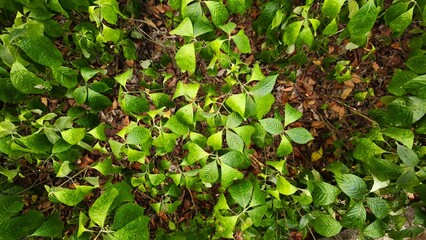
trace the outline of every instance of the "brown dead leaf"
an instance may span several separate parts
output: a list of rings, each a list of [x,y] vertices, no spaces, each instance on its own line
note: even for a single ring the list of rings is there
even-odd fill
[[[325,122],[321,121],[312,121],[311,123],[311,127],[314,128],[324,128],[325,126]]]
[[[344,89],[341,95],[341,98],[344,99],[345,99],[349,96],[353,89],[352,87],[348,87]]]
[[[380,69],[380,66],[376,63],[378,62],[373,62],[372,65],[373,69],[376,71]]]
[[[401,44],[399,42],[395,42],[391,44],[391,46],[393,49],[402,50]]]
[[[351,76],[351,81],[354,83],[360,83],[361,81],[360,76],[358,74],[354,73],[352,73]]]

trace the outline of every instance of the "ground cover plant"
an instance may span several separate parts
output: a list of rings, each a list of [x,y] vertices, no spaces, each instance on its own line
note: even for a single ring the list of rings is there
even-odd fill
[[[424,232],[426,191],[425,145],[426,123],[426,36],[425,32],[426,1],[340,0],[308,1],[242,0],[158,0],[2,0],[0,7],[0,239],[40,239],[44,238],[87,239],[311,239],[336,236],[347,229],[355,229],[360,239],[377,239],[386,235],[394,239],[412,238]]]

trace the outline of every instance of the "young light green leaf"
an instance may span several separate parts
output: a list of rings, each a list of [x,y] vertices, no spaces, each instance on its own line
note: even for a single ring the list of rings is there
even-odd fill
[[[115,80],[121,85],[125,87],[128,80],[130,80],[133,76],[133,69],[127,69],[126,71],[114,77]]]
[[[391,22],[390,22],[389,26],[393,32],[397,33],[401,33],[404,32],[411,23],[412,21],[414,6],[407,11],[403,13]]]
[[[193,29],[194,29],[193,37],[197,37],[202,35],[206,33],[212,32],[214,29],[214,28],[208,20],[202,19],[197,19],[199,20],[195,21]]]
[[[265,115],[270,112],[271,108],[275,101],[275,97],[270,93],[262,97],[254,97],[254,101],[256,106],[256,115],[257,119],[262,119],[264,116]]]
[[[35,62],[48,67],[60,66],[63,62],[63,58],[61,53],[54,45],[50,40],[50,39],[44,36],[30,36],[23,39],[19,44],[20,48]]]
[[[219,173],[217,163],[216,161],[212,161],[204,166],[199,172],[200,178],[203,182],[212,184],[212,183],[216,182],[219,178]]]
[[[170,34],[178,35],[183,36],[187,36],[192,37],[194,34],[193,26],[191,21],[190,18],[186,17],[176,28],[171,31],[170,30]]]
[[[61,165],[60,163],[59,169],[58,169],[56,177],[65,177],[72,171],[69,166],[69,161],[64,161]],[[54,166],[56,163],[58,162],[54,162]]]
[[[149,231],[148,224],[150,220],[150,218],[146,216],[140,216],[130,222],[120,229],[112,234],[114,237],[114,239],[133,239],[148,240],[149,238]]]
[[[328,35],[327,36],[336,34],[338,30],[338,26],[335,18],[333,19],[332,19],[330,23],[326,26],[322,32],[324,35]]]
[[[86,82],[99,73],[103,74],[101,75],[106,75],[107,71],[106,69],[96,69],[89,67],[84,67],[80,69],[81,73],[81,74],[83,78]]]
[[[63,228],[64,226],[62,222],[59,217],[59,213],[56,212],[48,217],[48,219],[39,227],[37,229],[31,236],[41,237],[50,238],[54,238],[60,236]]]
[[[93,168],[99,171],[102,175],[107,176],[111,173],[113,172],[112,158],[111,157],[107,157],[105,160],[97,162],[97,163],[91,166]]]
[[[252,126],[248,125],[244,125],[246,126],[242,126],[235,128],[233,128],[234,132],[238,134],[238,136],[240,136],[246,146],[247,146],[251,145],[252,141],[252,139],[251,139],[253,135],[256,131],[256,128]]]
[[[185,96],[184,95],[190,98],[191,99],[195,99],[195,98],[197,95],[200,84],[196,83],[192,84],[184,84],[183,82],[179,81],[177,84],[175,92],[172,99],[174,99],[181,96]]]
[[[325,237],[331,237],[337,235],[340,231],[342,227],[340,223],[336,220],[330,216],[328,215],[321,214],[321,215],[316,217],[314,221],[314,228],[317,233]]]
[[[49,82],[45,81],[38,77],[33,73],[29,71],[20,63],[17,61],[13,63],[10,73],[10,79],[14,87],[24,94],[39,94],[44,93],[52,88]]]
[[[233,181],[243,179],[244,175],[239,171],[231,167],[226,164],[222,164],[221,167],[221,186],[225,188],[232,184]]]
[[[280,120],[273,118],[265,118],[267,119],[263,119],[259,120],[259,121],[264,129],[269,133],[274,135],[281,134],[284,130],[282,122]]]
[[[105,220],[112,204],[114,200],[119,194],[118,190],[114,188],[110,188],[110,189],[106,191],[97,199],[96,200],[90,208],[88,212],[89,216],[93,222],[95,222],[99,227],[103,228]]]
[[[71,88],[75,87],[78,83],[77,78],[78,74],[77,71],[74,70],[70,68],[62,66],[55,66],[57,67],[52,67],[52,72],[55,79],[58,83],[67,88]]]
[[[222,137],[223,131],[219,131],[219,132],[212,134],[207,140],[207,145],[211,147],[215,151],[220,150],[222,147]]]
[[[62,137],[65,141],[71,145],[74,145],[78,143],[82,140],[84,139],[86,131],[85,128],[73,128],[61,132]]]
[[[289,182],[282,176],[278,176],[276,185],[278,192],[284,195],[291,195],[295,193],[298,189]]]
[[[333,19],[337,17],[339,13],[341,8],[345,2],[345,0],[324,0],[324,2],[321,8],[321,12],[326,16]]]
[[[219,28],[229,35],[230,35],[235,28],[236,28],[236,24],[232,22],[229,22],[223,25],[219,26]]]
[[[220,2],[210,1],[205,1],[204,3],[206,4],[211,14],[213,23],[217,26],[223,25],[227,20],[229,15],[228,16],[228,11],[224,5]]]
[[[379,219],[383,219],[389,216],[390,210],[390,208],[386,200],[382,199],[375,197],[377,198],[368,198],[366,199],[367,205],[373,214]]]
[[[279,10],[276,12],[271,24],[271,29],[275,29],[276,27],[280,26],[282,22],[286,16],[282,11],[283,10]]]
[[[195,44],[191,43],[189,44],[183,45],[177,52],[175,57],[177,65],[184,71],[188,71],[189,74],[193,74],[195,72],[196,68],[196,61],[194,45]]]
[[[243,120],[238,113],[234,112],[233,112],[227,117],[226,121],[226,125],[225,123],[226,128],[234,128],[239,126],[243,121]]]
[[[304,128],[293,128],[289,130],[286,130],[285,133],[289,136],[291,140],[299,144],[305,144],[310,141],[314,139],[309,131]]]
[[[226,130],[226,141],[228,145],[229,148],[237,151],[242,152],[244,148],[244,143],[242,139],[236,134],[233,132],[229,130]]]
[[[251,166],[251,162],[249,158],[244,154],[242,152],[236,151],[229,151],[218,158],[222,161],[221,162],[229,166],[234,168],[238,168],[245,169]]]
[[[362,202],[356,202],[355,204],[351,203],[351,206],[342,218],[340,222],[343,227],[350,228],[357,228],[363,226],[366,220],[366,211],[364,206]]]
[[[86,195],[90,193],[94,187],[90,186],[79,186],[77,185],[76,189],[70,189],[59,187],[52,187],[49,193],[49,194],[53,194],[54,197],[58,200],[64,204],[68,206],[75,206],[79,203],[84,199]]]
[[[297,22],[293,22],[287,25],[284,30],[283,39],[284,44],[289,45],[293,45],[296,41],[299,35],[301,27],[302,27],[303,23],[303,21],[295,21]]]
[[[374,192],[378,190],[386,187],[390,184],[390,180],[382,181],[381,181],[376,177],[373,175],[372,175],[374,183],[373,184],[372,188],[371,188],[370,192]]]
[[[187,134],[189,130],[188,126],[177,118],[175,115],[174,116],[173,114],[164,126],[166,128],[170,129],[172,132],[182,136]]]
[[[314,182],[313,184],[314,188],[312,194],[313,199],[315,204],[319,206],[323,206],[331,204],[336,201],[337,197],[338,196],[340,192],[338,188],[328,183],[324,182],[320,181],[322,182]]]
[[[128,144],[141,145],[145,143],[151,138],[151,134],[150,132],[147,128],[139,126],[136,126],[129,131],[127,135],[126,142]]]
[[[256,97],[262,97],[272,92],[274,86],[276,82],[278,75],[273,75],[266,77],[256,84],[250,91],[251,95],[255,96]]]
[[[281,138],[281,141],[278,147],[277,152],[277,156],[282,157],[286,156],[292,153],[293,152],[293,148],[290,142],[287,138],[287,137],[283,135]]]
[[[240,114],[240,116],[244,118],[245,111],[246,107],[246,94],[234,94],[227,98],[225,102],[231,109],[239,114]]]
[[[236,35],[232,36],[232,39],[236,45],[238,49],[241,53],[250,53],[251,51],[250,42],[249,38],[245,35],[244,30],[240,30]]]
[[[102,31],[103,41],[107,42],[111,42],[115,44],[118,44],[123,38],[123,32],[121,29],[117,29],[111,28],[109,26],[102,24]]]
[[[292,107],[290,104],[286,103],[285,108],[285,116],[284,127],[289,125],[290,124],[294,122],[302,117],[302,113],[297,110],[297,109]]]
[[[367,187],[364,181],[359,177],[355,175],[351,174],[343,174],[335,176],[336,181],[340,189],[347,195],[351,198],[357,201],[358,201],[362,200],[363,196],[368,192]]]
[[[347,27],[351,35],[357,37],[361,37],[367,34],[372,28],[373,27],[376,20],[378,14],[378,10],[376,6],[375,5],[374,0],[368,0],[368,2],[363,5],[350,19]]]
[[[235,201],[235,202],[243,208],[246,208],[250,201],[252,196],[253,188],[252,183],[249,181],[241,181],[229,187],[228,190],[231,196]]]
[[[88,132],[90,134],[97,139],[102,141],[106,141],[107,139],[105,133],[105,129],[108,127],[103,123],[101,123],[95,128]]]
[[[118,230],[122,228],[129,223],[139,217],[144,215],[144,208],[135,203],[127,203],[118,208],[118,209],[115,214],[113,224],[111,225],[111,229]]]
[[[192,124],[194,120],[194,112],[192,104],[188,104],[182,107],[177,111],[175,115],[177,116],[179,120],[183,122],[188,124]]]
[[[194,143],[190,142],[187,144],[189,152],[187,156],[187,162],[190,164],[194,164],[195,162],[205,158],[209,156],[209,153],[205,152],[201,147]]]

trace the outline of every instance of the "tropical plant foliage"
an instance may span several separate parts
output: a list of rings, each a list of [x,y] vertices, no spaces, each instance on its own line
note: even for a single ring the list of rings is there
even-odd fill
[[[396,239],[415,236],[424,231],[426,191],[425,144],[426,124],[426,35],[423,31],[426,17],[426,1],[340,0],[303,1],[247,0],[173,0],[157,2],[168,30],[167,40],[157,44],[164,50],[160,59],[145,59],[139,47],[153,40],[136,23],[153,28],[158,26],[143,14],[149,3],[133,0],[1,0],[0,5],[0,174],[0,239],[38,238],[93,239],[191,239],[280,239],[313,236],[333,237],[345,229],[357,229],[361,238],[376,239],[386,234]],[[379,100],[384,106],[370,105],[368,116],[358,113],[371,122],[367,129],[354,129],[350,139],[335,139],[334,153],[339,158],[318,168],[296,163],[302,146],[311,146],[318,135],[303,118],[309,107],[277,100],[277,87],[284,82],[295,81],[300,74],[295,66],[322,68],[327,81],[342,85],[354,77],[352,60],[329,54],[329,46],[336,45],[348,52],[369,49],[360,59],[366,62],[377,53],[373,41],[378,25],[391,32],[382,42],[387,45],[407,34],[410,51],[387,85],[387,94]],[[374,88],[353,94],[355,101],[363,102],[374,96]],[[311,153],[308,162],[325,161],[323,147]],[[406,209],[414,209],[416,217],[407,228]],[[325,56],[321,61],[312,58],[314,53]],[[260,47],[253,45],[259,37],[263,41]],[[248,23],[237,21],[244,16]],[[175,69],[174,74],[167,70],[171,66]]]

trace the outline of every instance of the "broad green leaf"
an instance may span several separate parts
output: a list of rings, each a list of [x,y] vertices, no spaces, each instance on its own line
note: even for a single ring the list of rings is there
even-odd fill
[[[362,200],[363,196],[368,192],[367,187],[364,181],[359,177],[355,175],[351,174],[341,174],[343,175],[339,175],[335,176],[336,181],[340,189],[347,195],[351,198],[357,201],[358,201]]]
[[[34,232],[31,236],[43,237],[50,238],[61,236],[61,233],[64,226],[62,222],[59,217],[59,213],[55,213],[51,215],[50,215],[46,221]]]
[[[89,88],[88,87],[87,98],[87,102],[93,111],[99,111],[104,109],[112,105],[112,104],[111,100],[107,97]]]
[[[211,183],[211,184],[215,182],[219,179],[219,173],[217,163],[216,161],[212,161],[204,166],[200,171],[199,173],[200,177],[201,180],[206,183]]]
[[[129,131],[127,135],[126,142],[128,144],[141,145],[147,142],[151,137],[150,132],[147,128],[139,126],[136,126]]]
[[[115,188],[111,188],[103,193],[102,194],[93,204],[90,208],[88,212],[89,216],[93,222],[95,222],[99,227],[103,228],[107,215],[114,200],[119,194],[119,193]]]
[[[102,175],[107,176],[111,173],[113,172],[112,158],[110,157],[108,157],[104,160],[100,161],[93,165],[91,167],[99,171]]]
[[[179,135],[172,133],[168,133],[162,132],[153,140],[152,144],[157,147],[157,149],[156,154],[159,155],[164,155],[164,154],[172,152],[175,148],[176,143],[176,139],[179,138]]]
[[[56,162],[54,162],[54,166],[55,164],[59,164],[59,169],[58,169],[56,177],[65,177],[72,171],[69,166],[69,161],[65,161],[61,164],[60,164]]]
[[[163,183],[164,183],[165,179],[166,181],[166,176],[164,174],[160,173],[161,174],[148,174],[148,178],[150,183],[154,186],[158,186]]]
[[[384,14],[384,18],[386,25],[390,25],[390,23],[406,12],[409,5],[409,2],[401,1],[397,2],[393,2],[386,10]]]
[[[227,98],[225,102],[231,109],[239,114],[240,114],[240,116],[244,118],[245,111],[246,107],[246,94],[234,94]]]
[[[372,187],[370,191],[370,192],[374,192],[378,190],[386,187],[390,184],[390,180],[382,181],[381,181],[376,177],[373,175],[372,176],[374,182]]]
[[[287,126],[292,123],[296,121],[302,117],[302,113],[297,110],[297,109],[292,107],[290,104],[286,103],[285,108],[285,116],[284,127]]]
[[[397,33],[401,33],[404,32],[411,23],[412,21],[414,7],[411,7],[409,10],[403,13],[399,16],[390,22],[389,26],[393,32]]]
[[[383,219],[389,216],[390,210],[390,208],[386,200],[382,199],[375,197],[377,198],[368,198],[366,199],[367,205],[370,210],[377,218],[378,219]]]
[[[230,149],[235,150],[241,152],[243,151],[244,147],[244,143],[242,139],[236,134],[233,132],[229,130],[226,130],[226,140],[227,144]]]
[[[293,128],[289,130],[286,130],[285,133],[289,136],[291,140],[299,144],[305,144],[310,141],[314,139],[309,131],[304,128]]]
[[[317,182],[313,183],[314,188],[312,194],[313,199],[315,204],[319,206],[329,205],[330,204],[336,201],[337,197],[338,196],[340,192],[338,188],[328,183],[324,182]]]
[[[71,145],[75,145],[84,139],[86,132],[85,128],[73,128],[61,132],[62,137],[65,141]]]
[[[414,169],[412,168],[407,171],[406,171],[397,179],[396,183],[400,188],[405,189],[406,189],[406,191],[412,192],[414,187],[418,186],[418,185],[422,184],[418,178]]]
[[[112,229],[117,230],[121,229],[122,228],[129,223],[139,217],[144,215],[144,208],[135,203],[127,203],[118,208],[117,212],[115,213],[114,220],[111,226]]]
[[[39,94],[44,93],[52,88],[49,82],[45,81],[38,77],[33,73],[29,71],[20,63],[17,61],[14,62],[10,71],[10,79],[14,87],[23,93],[28,94]]]
[[[219,131],[219,132],[212,134],[207,140],[207,145],[212,147],[213,150],[216,151],[221,149],[222,147],[222,137],[223,131]]]
[[[289,182],[282,176],[278,176],[276,185],[278,192],[284,195],[291,195],[295,193],[298,189]]]
[[[7,121],[0,122],[0,138],[4,138],[4,137],[12,134],[13,132],[17,127],[12,123],[10,121],[6,120]]]
[[[337,17],[339,13],[341,8],[345,2],[345,0],[324,0],[323,4],[321,8],[321,12],[326,16],[330,18],[335,18]]]
[[[212,32],[214,29],[213,25],[207,20],[203,19],[197,19],[199,20],[195,21],[193,29],[194,32],[193,37],[197,37],[202,35],[206,33]]]
[[[286,160],[282,160],[278,161],[267,161],[266,164],[273,167],[274,168],[280,173],[281,173],[282,175],[283,171],[287,171],[286,167],[285,169],[286,164]]]
[[[218,225],[217,226],[216,234],[220,234],[221,237],[226,238],[233,238],[233,234],[238,218],[238,216],[223,216],[219,215],[217,218]],[[217,230],[220,229],[220,231]]]
[[[197,83],[193,84],[184,84],[183,82],[179,81],[177,84],[175,92],[173,96],[173,100],[174,99],[181,96],[186,96],[190,98],[191,99],[195,99],[195,98],[197,95],[200,84]]]
[[[164,127],[169,129],[174,133],[178,134],[179,135],[185,135],[188,133],[189,129],[187,125],[179,120],[175,115],[172,115],[165,125],[164,126]]]
[[[300,32],[300,30],[303,24],[303,21],[295,21],[297,22],[293,22],[287,25],[284,30],[283,39],[284,44],[288,45],[292,45],[295,44]]]
[[[363,5],[350,19],[348,24],[347,27],[351,35],[357,37],[361,37],[365,35],[371,30],[375,23],[378,14],[378,10],[376,6],[375,5],[374,0],[368,0],[368,2]]]
[[[256,207],[248,211],[247,212],[247,213],[252,220],[254,225],[256,226],[260,226],[263,218],[268,209],[268,206],[264,205],[260,205],[262,206]]]
[[[283,10],[279,10],[276,12],[271,24],[271,29],[274,29],[281,25],[282,22],[286,16],[282,11]]]
[[[80,69],[81,73],[81,74],[83,78],[86,82],[99,73],[103,74],[101,75],[105,75],[107,74],[107,70],[105,69],[96,69],[89,67],[84,67]]]
[[[189,152],[187,156],[187,162],[190,164],[194,164],[195,162],[205,158],[209,156],[209,153],[205,152],[201,147],[194,143],[190,142],[187,145]]]
[[[1,196],[0,197],[0,215],[1,219],[6,219],[10,218],[14,216],[20,212],[24,206],[24,204],[21,200],[20,197],[14,196],[3,195]]]
[[[234,112],[233,112],[227,117],[226,122],[226,127],[229,128],[235,128],[239,126],[243,121],[243,120],[238,113]]]
[[[403,87],[404,89],[405,90],[412,95],[418,96],[418,97],[422,98],[426,98],[426,92],[425,94],[426,88],[426,75],[422,75],[408,81]]]
[[[126,93],[121,104],[122,109],[127,113],[142,114],[140,113],[148,112],[150,108],[148,100],[144,97],[140,96],[142,97],[134,96]]]
[[[235,201],[235,202],[243,208],[246,208],[251,200],[253,189],[252,183],[249,181],[242,181],[237,183],[236,183],[229,187],[228,190],[231,196]]]
[[[63,62],[62,54],[54,45],[50,40],[50,39],[44,36],[30,36],[23,39],[19,44],[20,48],[35,62],[48,67],[60,66]]]
[[[397,96],[402,96],[406,94],[406,90],[402,87],[413,78],[417,77],[417,75],[410,71],[404,71],[398,70],[400,71],[396,71],[392,77],[391,81],[387,87],[389,92]]]
[[[405,64],[410,70],[418,74],[425,74],[426,72],[426,55],[416,55],[414,56],[409,58],[407,62]]]
[[[364,138],[358,139],[355,149],[353,155],[355,158],[362,161],[368,158],[377,156],[378,155],[385,153],[386,151],[379,147],[379,146],[369,139]]]
[[[245,35],[244,30],[240,30],[236,35],[232,36],[232,39],[236,45],[238,49],[241,53],[251,53],[250,41],[248,37]]]
[[[336,235],[340,232],[342,227],[340,223],[329,215],[322,215],[324,214],[317,216],[315,220],[314,221],[314,228],[317,233],[325,237],[331,237]]]
[[[366,211],[364,206],[362,202],[357,202],[353,204],[351,202],[351,205],[347,212],[345,213],[340,222],[343,227],[350,228],[358,228],[363,226],[366,220]]]
[[[230,0],[227,2],[227,6],[231,13],[236,13],[243,14],[245,11],[246,0]]]
[[[182,4],[182,0],[169,0],[168,3],[168,4],[172,9],[176,10],[180,9]]]
[[[215,213],[219,211],[220,210],[228,210],[230,209],[227,203],[227,201],[223,193],[219,193],[221,194],[219,195],[215,206],[214,207],[214,211]]]
[[[254,184],[253,188],[253,192],[249,207],[250,206],[251,207],[262,205],[265,205],[266,199],[266,194],[265,192],[261,190],[260,186],[260,182],[258,181],[257,180]]]
[[[257,114],[256,103],[255,103],[253,98],[249,95],[247,95],[246,98],[245,108],[245,112],[244,117],[246,118],[253,117]]]
[[[178,119],[185,123],[189,124],[193,124],[194,118],[194,112],[192,104],[188,104],[182,107],[177,111],[175,115],[179,118]]]
[[[91,186],[77,186],[76,189],[70,189],[59,187],[52,187],[50,192],[48,193],[53,195],[57,200],[68,206],[75,206],[83,200],[87,194],[88,194],[92,191],[93,187]]]
[[[21,101],[26,98],[25,95],[16,88],[14,86],[10,78],[0,78],[0,101],[2,101],[8,103],[17,103]]]
[[[219,26],[220,29],[226,33],[228,34],[226,35],[231,35],[232,31],[236,28],[236,24],[232,22],[229,22],[223,25]]]
[[[265,76],[262,72],[261,67],[260,69],[259,63],[255,63],[252,70],[252,74],[251,74],[249,82],[256,80],[261,80],[265,78]]]
[[[67,88],[71,88],[75,87],[78,83],[77,78],[78,74],[77,71],[74,70],[70,68],[62,66],[55,66],[57,67],[52,67],[52,72],[55,79],[58,83]]]
[[[77,88],[76,88],[73,93],[73,96],[76,102],[76,103],[81,104],[85,103],[87,99],[88,89],[88,87],[86,86],[81,86]]]
[[[115,80],[121,85],[125,87],[128,80],[130,80],[133,76],[133,69],[127,69],[126,71],[114,77]]]
[[[188,71],[189,74],[193,74],[195,72],[196,68],[196,59],[194,46],[193,42],[189,44],[183,45],[177,52],[175,57],[177,65],[184,71]]]
[[[256,115],[257,119],[261,119],[268,113],[269,113],[275,101],[275,97],[271,94],[270,93],[262,97],[254,97],[254,99],[256,107]]]
[[[276,82],[278,75],[272,75],[267,77],[266,77],[260,81],[250,90],[250,94],[256,97],[262,97],[272,92],[274,86]]]
[[[335,18],[333,19],[332,19],[330,23],[326,26],[322,32],[324,35],[328,35],[327,36],[336,34],[338,30],[338,26]]]
[[[397,165],[393,162],[389,160],[376,158],[368,158],[365,165],[372,175],[376,176],[380,181],[384,181],[396,179],[402,174],[402,170],[400,166]]]
[[[404,164],[408,166],[413,167],[417,166],[420,160],[418,156],[415,151],[411,149],[401,145],[397,144],[397,153],[399,157],[403,162]]]
[[[171,31],[170,30],[170,34],[178,35],[183,36],[187,36],[192,37],[194,34],[193,26],[191,21],[187,16],[176,28]]]
[[[281,140],[277,150],[277,156],[282,157],[286,156],[292,153],[293,152],[293,148],[290,142],[285,135],[281,136]]]
[[[225,188],[231,185],[233,181],[242,179],[244,178],[244,174],[243,174],[239,171],[238,170],[231,167],[224,163],[222,164],[221,165],[221,186]]]
[[[308,46],[312,46],[312,45],[314,41],[314,36],[310,28],[308,27],[304,27],[300,32],[296,42],[297,46],[305,44]]]
[[[117,29],[111,28],[106,25],[102,24],[102,35],[104,39],[105,42],[111,42],[115,44],[118,44],[123,38],[123,32],[121,29]]]
[[[247,146],[251,145],[252,141],[252,139],[251,138],[256,131],[256,128],[252,126],[248,125],[244,125],[246,126],[241,126],[233,129],[241,138],[246,146]]]
[[[120,229],[112,234],[114,237],[114,239],[133,239],[148,240],[150,235],[148,224],[150,220],[150,218],[146,216],[139,216],[139,217],[130,222]]]
[[[269,133],[274,135],[281,134],[284,130],[282,122],[280,120],[273,118],[265,118],[267,119],[263,119],[259,120],[259,121],[264,129]]]
[[[238,168],[245,169],[251,166],[251,162],[249,158],[244,154],[242,152],[236,151],[231,151],[229,152],[228,152],[219,157],[222,163],[234,168]]]
[[[106,141],[107,139],[105,133],[105,129],[108,127],[103,123],[101,123],[95,128],[88,132],[90,134],[97,139],[102,141]]]
[[[378,239],[384,236],[385,234],[385,227],[384,229],[383,224],[380,220],[376,220],[365,228],[363,231],[363,233],[364,235],[373,239]]]
[[[213,23],[217,26],[223,25],[228,19],[228,11],[224,5],[220,2],[210,1],[205,1],[204,3],[206,4],[210,12],[212,19]]]

